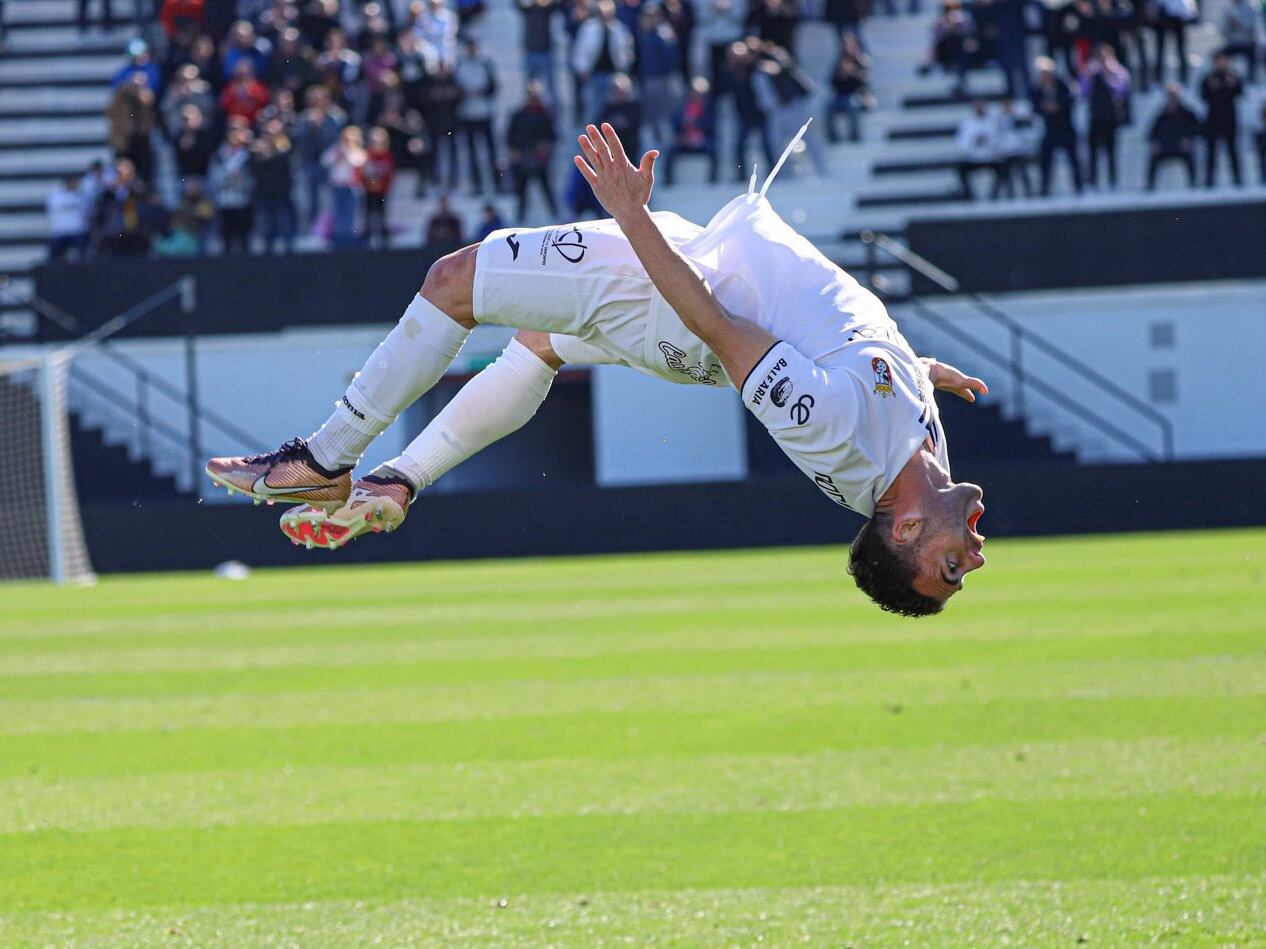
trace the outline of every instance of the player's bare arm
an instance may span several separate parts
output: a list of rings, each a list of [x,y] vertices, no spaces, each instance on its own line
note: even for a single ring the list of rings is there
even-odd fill
[[[591,124],[579,139],[581,154],[575,157],[576,166],[592,186],[596,196],[620,226],[653,283],[685,326],[711,348],[734,383],[738,386],[776,341],[766,330],[725,310],[695,271],[667,241],[646,208],[654,183],[654,165],[659,153],[656,149],[647,152],[636,167],[631,163],[615,130],[605,122],[601,129]]]

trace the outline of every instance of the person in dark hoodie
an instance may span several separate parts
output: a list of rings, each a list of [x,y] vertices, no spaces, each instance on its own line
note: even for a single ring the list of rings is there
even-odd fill
[[[557,215],[557,205],[549,175],[550,166],[556,135],[554,120],[544,101],[542,83],[530,81],[527,85],[527,97],[523,106],[511,116],[507,136],[507,142],[518,202],[517,219],[521,221],[526,217],[527,189],[530,182],[537,181],[551,215]]]
[[[1041,195],[1049,196],[1054,155],[1058,151],[1063,151],[1067,157],[1075,191],[1081,193],[1082,179],[1077,133],[1072,120],[1074,97],[1069,83],[1056,74],[1055,62],[1044,57],[1037,61],[1038,80],[1031,94],[1034,111],[1044,122],[1044,130],[1040,145]]]
[[[1185,164],[1190,187],[1196,187],[1195,142],[1200,127],[1195,113],[1183,102],[1181,86],[1171,82],[1166,88],[1167,93],[1166,102],[1154,120],[1148,136],[1150,154],[1147,175],[1147,190],[1154,190],[1158,171],[1163,163],[1176,160]]]
[[[255,181],[255,208],[257,224],[266,253],[273,254],[278,243],[286,254],[293,252],[297,223],[296,212],[292,196],[293,186],[293,160],[294,152],[291,141],[284,131],[282,120],[275,118],[269,122],[252,147],[251,166]]]
[[[1243,94],[1243,82],[1232,67],[1229,55],[1225,52],[1220,52],[1214,58],[1214,69],[1202,80],[1200,92],[1207,108],[1205,123],[1206,153],[1205,186],[1214,187],[1217,148],[1220,143],[1225,145],[1234,183],[1237,187],[1242,185],[1238,148],[1238,124],[1237,101]]]

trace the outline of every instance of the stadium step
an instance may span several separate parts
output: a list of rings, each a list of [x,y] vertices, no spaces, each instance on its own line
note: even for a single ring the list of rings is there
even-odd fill
[[[108,92],[109,76],[97,77],[73,75],[48,75],[32,76],[28,75],[8,76],[0,75],[0,90],[70,90],[78,93],[104,90]]]
[[[99,116],[103,114],[109,102],[110,91],[106,82],[85,83],[79,88],[49,88],[37,87],[17,89],[0,89],[0,117],[11,116],[45,116],[52,117],[74,112]]]
[[[101,429],[85,425],[76,412],[70,414],[71,445],[78,495],[82,501],[123,501],[128,502],[180,497],[174,478],[155,475],[147,462],[134,460],[125,446],[107,443]],[[72,375],[71,388],[75,389],[76,381]]]
[[[955,191],[939,191],[908,193],[869,194],[859,195],[857,202],[859,208],[889,207],[907,205],[940,205],[959,202],[964,200],[960,192]]]
[[[958,105],[965,105],[976,99],[981,99],[992,102],[999,101],[1005,97],[1003,92],[999,90],[985,92],[971,92],[963,96],[956,96],[948,92],[937,94],[911,95],[904,98],[901,103],[902,107],[908,109],[935,108]]]
[[[94,159],[106,160],[109,156],[105,143],[101,143],[94,147],[64,147],[60,146],[6,151],[0,151],[0,180],[18,180],[76,173],[83,173]]]
[[[914,126],[896,127],[888,129],[886,138],[890,141],[901,141],[943,139],[954,138],[958,127],[951,125],[935,125],[933,126]]]
[[[72,81],[88,84],[108,83],[124,63],[124,59],[115,53],[73,52],[61,56],[53,64],[42,58],[31,59],[9,56],[7,52],[0,62],[0,81],[6,84],[21,83],[45,86],[56,79],[61,84]],[[50,76],[50,69],[55,70],[55,74]]]
[[[7,247],[0,247],[0,275],[17,275],[29,273],[31,268],[44,261],[46,254],[46,246],[42,243],[29,243]]]
[[[13,28],[47,23],[66,24],[75,24],[77,19],[77,0],[10,0],[5,6],[6,23]]]
[[[128,38],[120,34],[105,36],[94,36],[90,34],[81,39],[74,28],[60,27],[55,29],[27,30],[10,39],[4,48],[3,57],[7,60],[35,60],[55,58],[74,58],[84,56],[107,55],[122,63]]]
[[[43,200],[39,198],[33,198],[25,201],[17,200],[6,200],[0,197],[0,215],[28,215],[37,214],[43,211],[45,206]]]
[[[943,425],[952,435],[952,450],[957,471],[969,470],[972,465],[991,462],[1026,463],[1050,466],[1076,464],[1076,457],[1072,452],[1057,450],[1049,437],[1029,434],[1022,420],[1006,418],[1000,406],[984,402],[972,404],[956,398],[937,399]]]
[[[8,149],[29,148],[42,148],[48,145],[63,146],[91,146],[104,142],[108,136],[108,124],[104,116],[84,118],[71,118],[63,115],[54,117],[20,118],[8,118],[0,124],[0,148]]]

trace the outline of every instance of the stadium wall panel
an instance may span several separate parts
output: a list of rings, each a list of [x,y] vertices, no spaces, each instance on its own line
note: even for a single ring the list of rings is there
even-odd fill
[[[1173,207],[1018,216],[966,216],[950,219],[917,219],[907,223],[907,240],[912,249],[958,279],[963,290],[977,293],[1266,277],[1266,200]],[[915,276],[912,290],[919,295],[945,292],[923,276]]]
[[[360,542],[334,554],[305,551],[287,544],[275,525],[279,511],[240,504],[207,506],[188,500],[85,506],[84,521],[93,563],[102,572],[204,569],[233,558],[257,566],[559,555],[847,543],[862,522],[856,515],[831,507],[804,477],[787,477],[724,483],[605,489],[569,484],[543,491],[423,494],[401,531]],[[981,526],[991,536],[1203,528],[1266,524],[1260,489],[1266,481],[1266,459],[1151,465],[1092,466],[992,465],[963,475],[977,478],[985,488],[988,510]]]
[[[432,263],[447,250],[426,247],[368,253],[308,254],[177,259],[111,258],[80,264],[47,264],[34,270],[36,292],[81,321],[77,337],[187,275],[196,279],[197,295],[193,324],[199,334],[258,333],[298,326],[394,322],[420,286]],[[142,318],[121,336],[183,335],[187,329],[175,301]],[[65,339],[72,336],[48,321],[38,322],[39,340]]]

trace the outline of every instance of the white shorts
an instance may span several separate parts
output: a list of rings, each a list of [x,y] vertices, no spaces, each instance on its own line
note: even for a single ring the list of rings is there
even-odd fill
[[[618,363],[647,371],[646,355],[653,284],[624,234],[613,219],[528,229],[503,229],[492,232],[478,247],[473,292],[473,310],[476,321],[550,333],[553,350],[566,362],[576,364]],[[654,220],[671,243],[680,245],[703,229],[670,212],[655,212]]]

